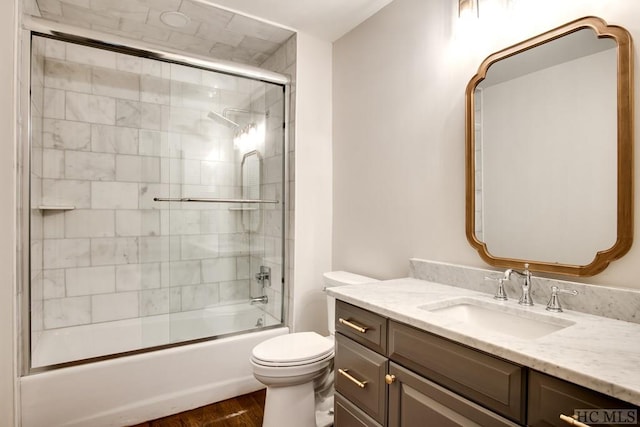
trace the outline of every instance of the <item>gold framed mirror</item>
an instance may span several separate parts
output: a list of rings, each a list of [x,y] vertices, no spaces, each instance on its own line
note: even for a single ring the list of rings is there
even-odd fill
[[[584,17],[490,55],[481,64],[466,88],[466,235],[471,244],[488,264],[506,268],[521,267],[527,262],[532,271],[582,276],[591,276],[604,270],[610,262],[623,256],[632,246],[633,234],[633,54],[631,35],[622,27],[609,25],[598,17]]]

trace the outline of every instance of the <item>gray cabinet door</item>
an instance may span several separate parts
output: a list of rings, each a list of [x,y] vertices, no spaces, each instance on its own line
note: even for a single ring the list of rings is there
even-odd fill
[[[560,419],[560,413],[571,417],[575,413],[580,421],[588,425],[634,425],[639,423],[640,408],[629,403],[618,400],[594,391],[536,371],[529,370],[529,381],[528,424],[533,427],[548,427],[552,426],[565,427],[570,425]],[[595,409],[607,409],[607,411],[591,411]]]
[[[516,427],[514,423],[418,375],[390,361],[390,374],[395,376],[395,380],[389,387],[389,408],[388,427],[466,427],[470,426],[483,427]]]
[[[441,385],[514,421],[521,423],[525,422],[526,370],[520,366],[488,354],[394,321],[389,321],[388,358]]]
[[[387,344],[387,319],[377,314],[371,312],[338,300],[336,303],[336,331],[377,352],[382,354],[386,354]]]
[[[381,426],[348,400],[336,392],[335,397],[334,427],[379,427]]]
[[[334,366],[335,372],[335,389],[380,424],[384,425],[386,420],[386,385],[384,381],[387,367],[387,358],[372,351],[340,334],[336,334],[336,346]]]

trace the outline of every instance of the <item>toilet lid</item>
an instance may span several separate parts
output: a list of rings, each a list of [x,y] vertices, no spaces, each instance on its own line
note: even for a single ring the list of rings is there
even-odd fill
[[[333,341],[314,332],[301,332],[275,337],[267,340],[255,346],[252,352],[253,359],[259,363],[284,365],[301,364],[310,363],[314,361],[320,360],[332,355],[334,348]]]

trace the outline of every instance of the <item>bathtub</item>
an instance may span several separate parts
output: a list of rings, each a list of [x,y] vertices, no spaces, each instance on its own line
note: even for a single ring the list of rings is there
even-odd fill
[[[36,368],[131,351],[185,341],[230,334],[276,325],[281,322],[266,313],[258,306],[245,303],[218,305],[198,310],[151,316],[60,328],[40,332],[32,344],[32,367]]]
[[[273,327],[208,341],[47,371],[22,377],[20,383],[22,427],[75,426],[79,427],[126,426],[161,417],[258,390],[264,387],[254,379],[249,359],[251,348],[266,339],[288,333],[288,327]],[[140,347],[142,338],[145,345],[153,345],[153,341],[199,338],[215,329],[215,335],[232,333],[246,327],[257,329],[278,322],[267,317],[256,317],[256,308],[247,304],[238,304],[182,313],[115,322],[56,330],[58,339],[63,339],[65,344],[46,364],[57,358],[81,358],[94,357],[107,343],[118,346],[118,352]],[[47,341],[57,336],[45,334],[38,341],[38,350],[46,349]]]

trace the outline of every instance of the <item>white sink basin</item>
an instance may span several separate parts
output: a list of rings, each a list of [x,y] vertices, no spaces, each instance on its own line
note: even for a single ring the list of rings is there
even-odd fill
[[[552,316],[508,306],[470,298],[461,298],[419,307],[419,308],[437,314],[449,317],[450,319],[462,322],[472,327],[486,330],[523,339],[535,339],[563,329],[574,324],[570,321]]]

